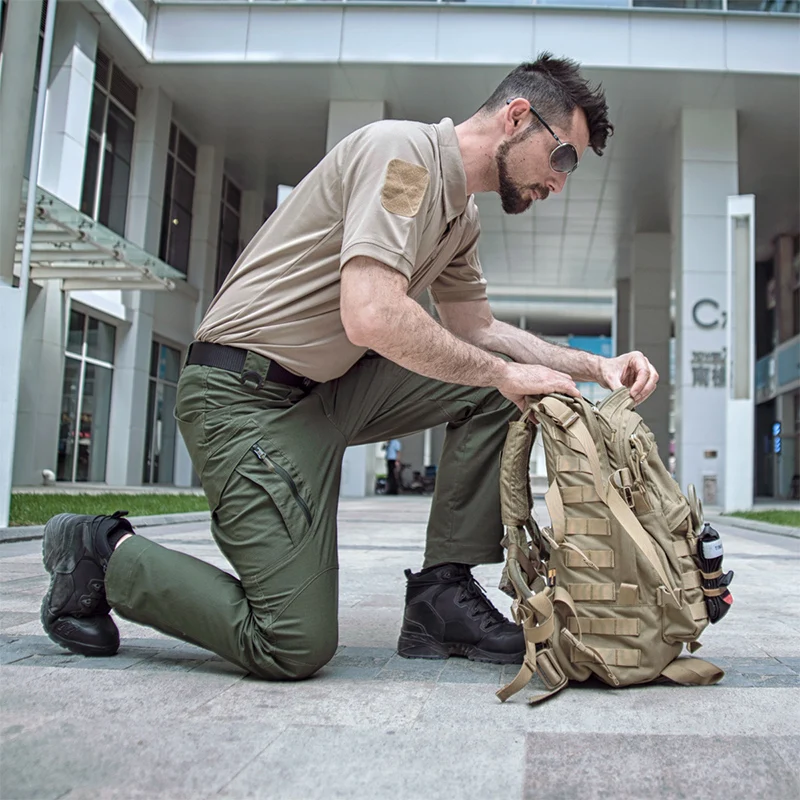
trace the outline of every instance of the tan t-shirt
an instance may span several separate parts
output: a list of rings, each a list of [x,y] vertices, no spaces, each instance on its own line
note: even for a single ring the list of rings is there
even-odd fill
[[[408,295],[416,299],[429,286],[436,302],[462,301],[486,298],[485,285],[478,258],[479,214],[473,198],[467,196],[465,173],[452,120],[446,119],[436,125],[404,121],[382,121],[366,126],[344,139],[305,177],[247,245],[212,302],[196,334],[197,339],[255,351],[294,372],[320,382],[342,376],[366,351],[348,341],[340,318],[340,268],[355,256],[369,256],[399,271],[409,279]]]

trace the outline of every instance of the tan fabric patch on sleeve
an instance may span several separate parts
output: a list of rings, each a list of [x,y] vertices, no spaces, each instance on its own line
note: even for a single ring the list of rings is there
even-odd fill
[[[405,217],[414,217],[418,212],[430,181],[429,171],[424,167],[398,159],[394,159],[389,162],[383,186],[381,192],[381,204],[388,212]]]

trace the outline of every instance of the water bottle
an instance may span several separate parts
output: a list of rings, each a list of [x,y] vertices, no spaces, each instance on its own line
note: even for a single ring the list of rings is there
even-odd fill
[[[728,588],[734,575],[733,570],[723,574],[722,563],[724,554],[722,542],[719,533],[706,522],[698,539],[698,559],[703,580],[702,585],[709,618],[712,624],[717,622],[725,616],[733,602],[733,597]]]

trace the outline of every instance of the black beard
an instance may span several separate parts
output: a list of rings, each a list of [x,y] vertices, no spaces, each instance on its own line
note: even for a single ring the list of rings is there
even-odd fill
[[[499,182],[499,193],[503,210],[507,214],[517,214],[524,213],[531,205],[534,200],[525,198],[520,190],[510,177],[507,165],[507,156],[513,141],[506,141],[499,146],[496,157]],[[545,199],[549,194],[549,189],[539,184],[535,184],[533,188],[541,199]]]

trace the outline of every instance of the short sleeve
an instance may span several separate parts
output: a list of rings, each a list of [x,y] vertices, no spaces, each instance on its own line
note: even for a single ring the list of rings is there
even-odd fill
[[[368,126],[355,134],[344,151],[342,167],[343,221],[343,237],[340,260],[340,268],[355,256],[366,256],[377,260],[397,270],[410,279],[413,272],[423,231],[428,220],[431,197],[431,185],[436,164],[433,143],[422,131],[402,123],[388,122]]]
[[[478,254],[478,244],[480,229],[477,208],[471,203],[472,208],[462,246],[448,265],[439,275],[430,287],[431,293],[436,304],[451,302],[462,302],[486,299],[486,281],[483,275]]]

